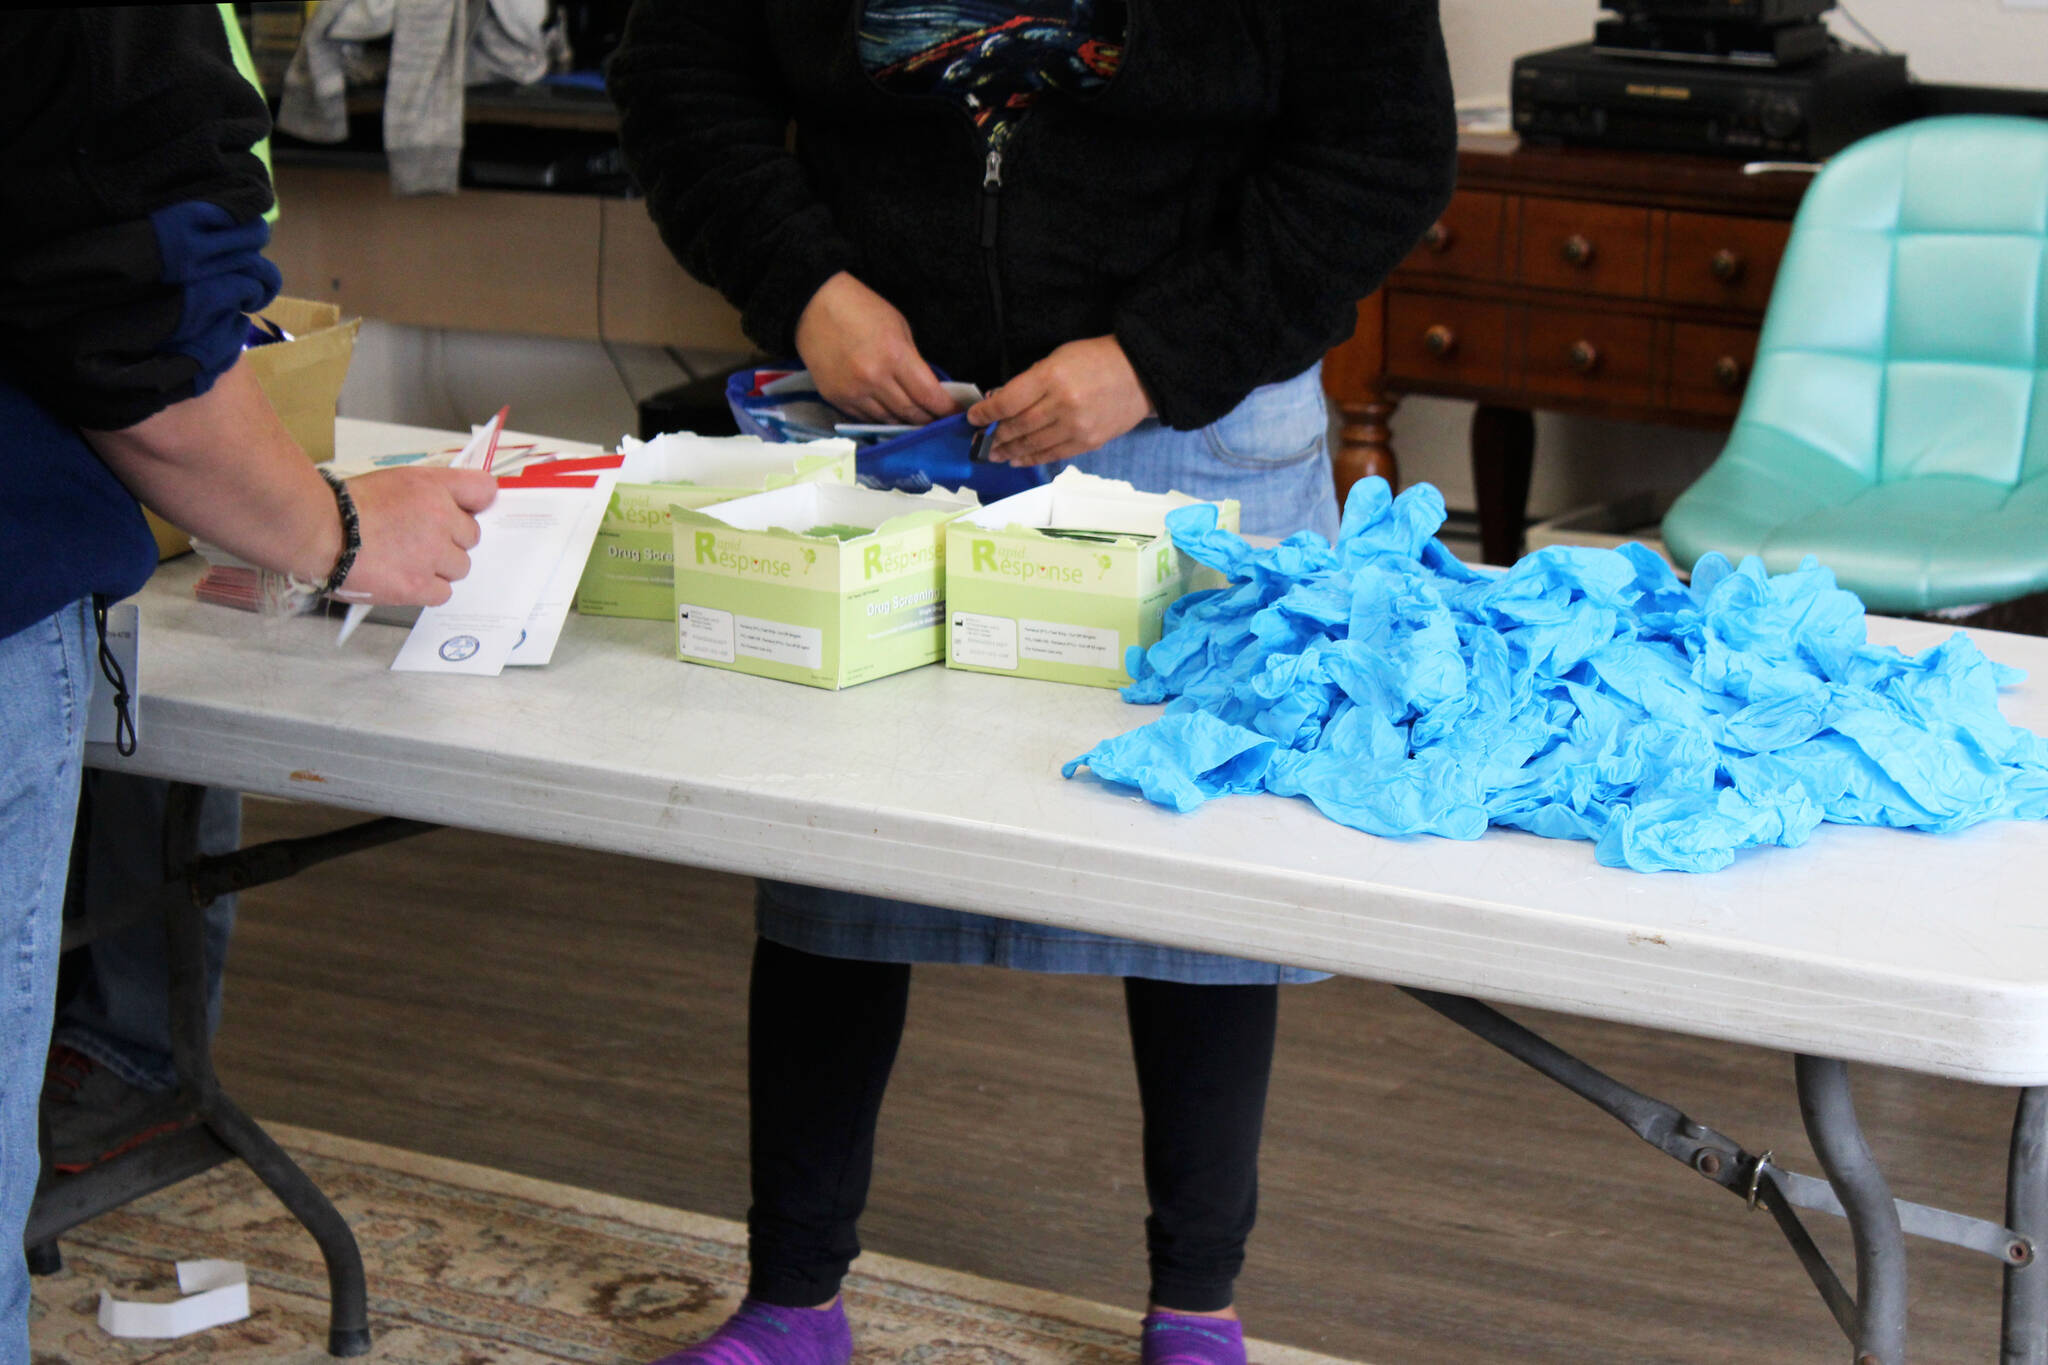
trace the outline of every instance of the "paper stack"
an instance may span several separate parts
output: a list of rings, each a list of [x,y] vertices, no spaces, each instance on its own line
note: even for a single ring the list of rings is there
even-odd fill
[[[482,537],[470,553],[470,573],[454,584],[449,602],[423,609],[392,665],[395,670],[497,675],[506,666],[541,665],[550,661],[617,478],[622,456],[604,455],[525,462],[516,473],[500,477],[498,498],[478,516]],[[489,422],[473,430],[471,441],[450,466],[490,470],[507,411],[503,409]]]

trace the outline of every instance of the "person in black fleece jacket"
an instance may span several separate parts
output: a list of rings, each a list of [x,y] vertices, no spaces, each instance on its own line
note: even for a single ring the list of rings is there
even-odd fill
[[[137,590],[158,559],[137,500],[258,565],[368,602],[417,603],[444,601],[479,533],[473,514],[495,495],[488,477],[460,471],[386,471],[331,488],[280,425],[240,357],[248,313],[268,303],[281,282],[262,254],[271,186],[251,148],[269,129],[263,101],[235,69],[216,5],[21,9],[0,15],[0,954],[10,965],[0,984],[0,1218],[0,1284],[0,1365],[27,1365],[28,1279],[20,1241],[38,1175],[36,1110],[50,1029],[59,925],[81,765],[93,605]],[[360,545],[352,549],[345,505],[353,504]]]
[[[1436,0],[638,0],[608,71],[627,159],[665,241],[685,268],[736,304],[750,338],[773,355],[800,355],[828,401],[873,421],[924,422],[951,409],[933,366],[992,391],[967,416],[998,425],[991,458],[1019,465],[1063,461],[1149,489],[1240,500],[1249,534],[1337,528],[1318,362],[1354,328],[1356,309],[1447,204],[1454,174],[1454,118]],[[749,1297],[718,1334],[661,1365],[843,1365],[851,1346],[837,1291],[857,1246],[879,1106],[900,1035],[912,961],[975,962],[1123,975],[1144,1115],[1151,1305],[1140,1343],[1144,1359],[1243,1365],[1232,1291],[1256,1208],[1256,1158],[1280,982],[1316,979],[1309,972],[767,881],[761,884],[749,1038],[752,1188]]]

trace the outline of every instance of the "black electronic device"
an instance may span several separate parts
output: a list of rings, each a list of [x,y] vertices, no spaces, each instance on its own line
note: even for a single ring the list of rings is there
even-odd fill
[[[1817,160],[1910,115],[1908,75],[1904,56],[1835,49],[1806,65],[1785,69],[1632,61],[1599,55],[1589,42],[1526,55],[1515,61],[1512,82],[1512,125],[1525,141],[1716,154],[1760,159]]]
[[[1601,20],[1596,27],[1593,49],[1602,56],[1669,61],[1720,63],[1761,67],[1795,66],[1821,58],[1835,45],[1827,27],[1817,20],[1777,24],[1651,20],[1641,16]]]
[[[1643,16],[1662,21],[1715,23],[1728,22],[1773,25],[1816,19],[1834,8],[1837,0],[1603,0],[1602,7],[1627,17]]]

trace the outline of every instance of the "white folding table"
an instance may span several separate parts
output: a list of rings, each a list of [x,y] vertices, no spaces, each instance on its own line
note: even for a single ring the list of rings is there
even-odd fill
[[[1904,1361],[1902,1228],[1972,1246],[2006,1265],[2006,1362],[2048,1363],[2048,1267],[2033,1250],[2048,1228],[2048,824],[1996,823],[1950,837],[1824,826],[1804,848],[1751,850],[1722,873],[1646,875],[1598,866],[1590,845],[1494,829],[1477,842],[1376,839],[1333,824],[1304,801],[1240,796],[1179,816],[1091,778],[1061,779],[1060,764],[1152,714],[1101,690],[923,668],[836,694],[677,662],[665,623],[573,616],[551,665],[479,678],[389,672],[403,631],[369,624],[338,649],[332,620],[262,618],[195,602],[191,560],[166,564],[142,595],[141,748],[128,760],[94,746],[98,766],[727,871],[789,879],[1294,964],[1396,984],[1587,1096],[1711,1181],[1768,1205],[1799,1246],[1793,1208],[1847,1204],[1859,1265],[1853,1297],[1801,1250],[1863,1365]],[[1798,1055],[1802,1108],[1834,1186],[1784,1171],[1671,1109],[1616,1085],[1468,998],[1535,1007],[1778,1049]],[[2022,1090],[2007,1221],[1997,1225],[1893,1202],[1864,1145],[1848,1100],[1846,1062],[1871,1062]],[[2003,699],[2014,721],[2048,733],[2048,639],[1981,634],[1984,652],[2033,674]],[[419,447],[419,430],[343,422],[344,453]],[[1874,620],[1872,637],[1918,651],[1950,633],[1934,625]]]

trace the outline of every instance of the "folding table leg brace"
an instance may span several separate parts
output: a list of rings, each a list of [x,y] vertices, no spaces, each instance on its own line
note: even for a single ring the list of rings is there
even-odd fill
[[[1611,1114],[1642,1139],[1711,1181],[1769,1211],[1851,1344],[1853,1365],[1906,1365],[1907,1268],[1905,1238],[1908,1233],[1976,1250],[2001,1262],[2005,1278],[2000,1365],[2048,1365],[2048,1262],[2035,1249],[2048,1231],[2048,1088],[2022,1089],[2012,1137],[2005,1224],[1894,1199],[1866,1144],[1851,1101],[1846,1063],[1799,1055],[1794,1066],[1802,1119],[1828,1179],[1790,1172],[1771,1163],[1772,1152],[1755,1154],[1668,1104],[1633,1091],[1479,1001],[1411,988],[1408,995]],[[1802,1224],[1797,1209],[1846,1217],[1854,1244],[1856,1292],[1852,1295]]]
[[[222,1093],[211,1060],[202,911],[217,895],[281,879],[318,862],[437,828],[430,824],[393,818],[374,819],[323,835],[273,841],[216,857],[197,856],[200,788],[181,783],[172,786],[165,823],[165,880],[186,883],[190,898],[164,915],[171,983],[171,1034],[174,1065],[180,1081],[179,1110],[198,1122],[73,1176],[43,1173],[24,1239],[32,1271],[49,1274],[62,1266],[57,1237],[89,1218],[235,1158],[242,1159],[316,1240],[326,1265],[330,1292],[329,1354],[339,1357],[363,1355],[370,1349],[366,1285],[360,1251],[346,1223],[318,1187],[262,1129]],[[132,914],[111,923],[85,925],[64,935],[66,950],[143,918]]]

